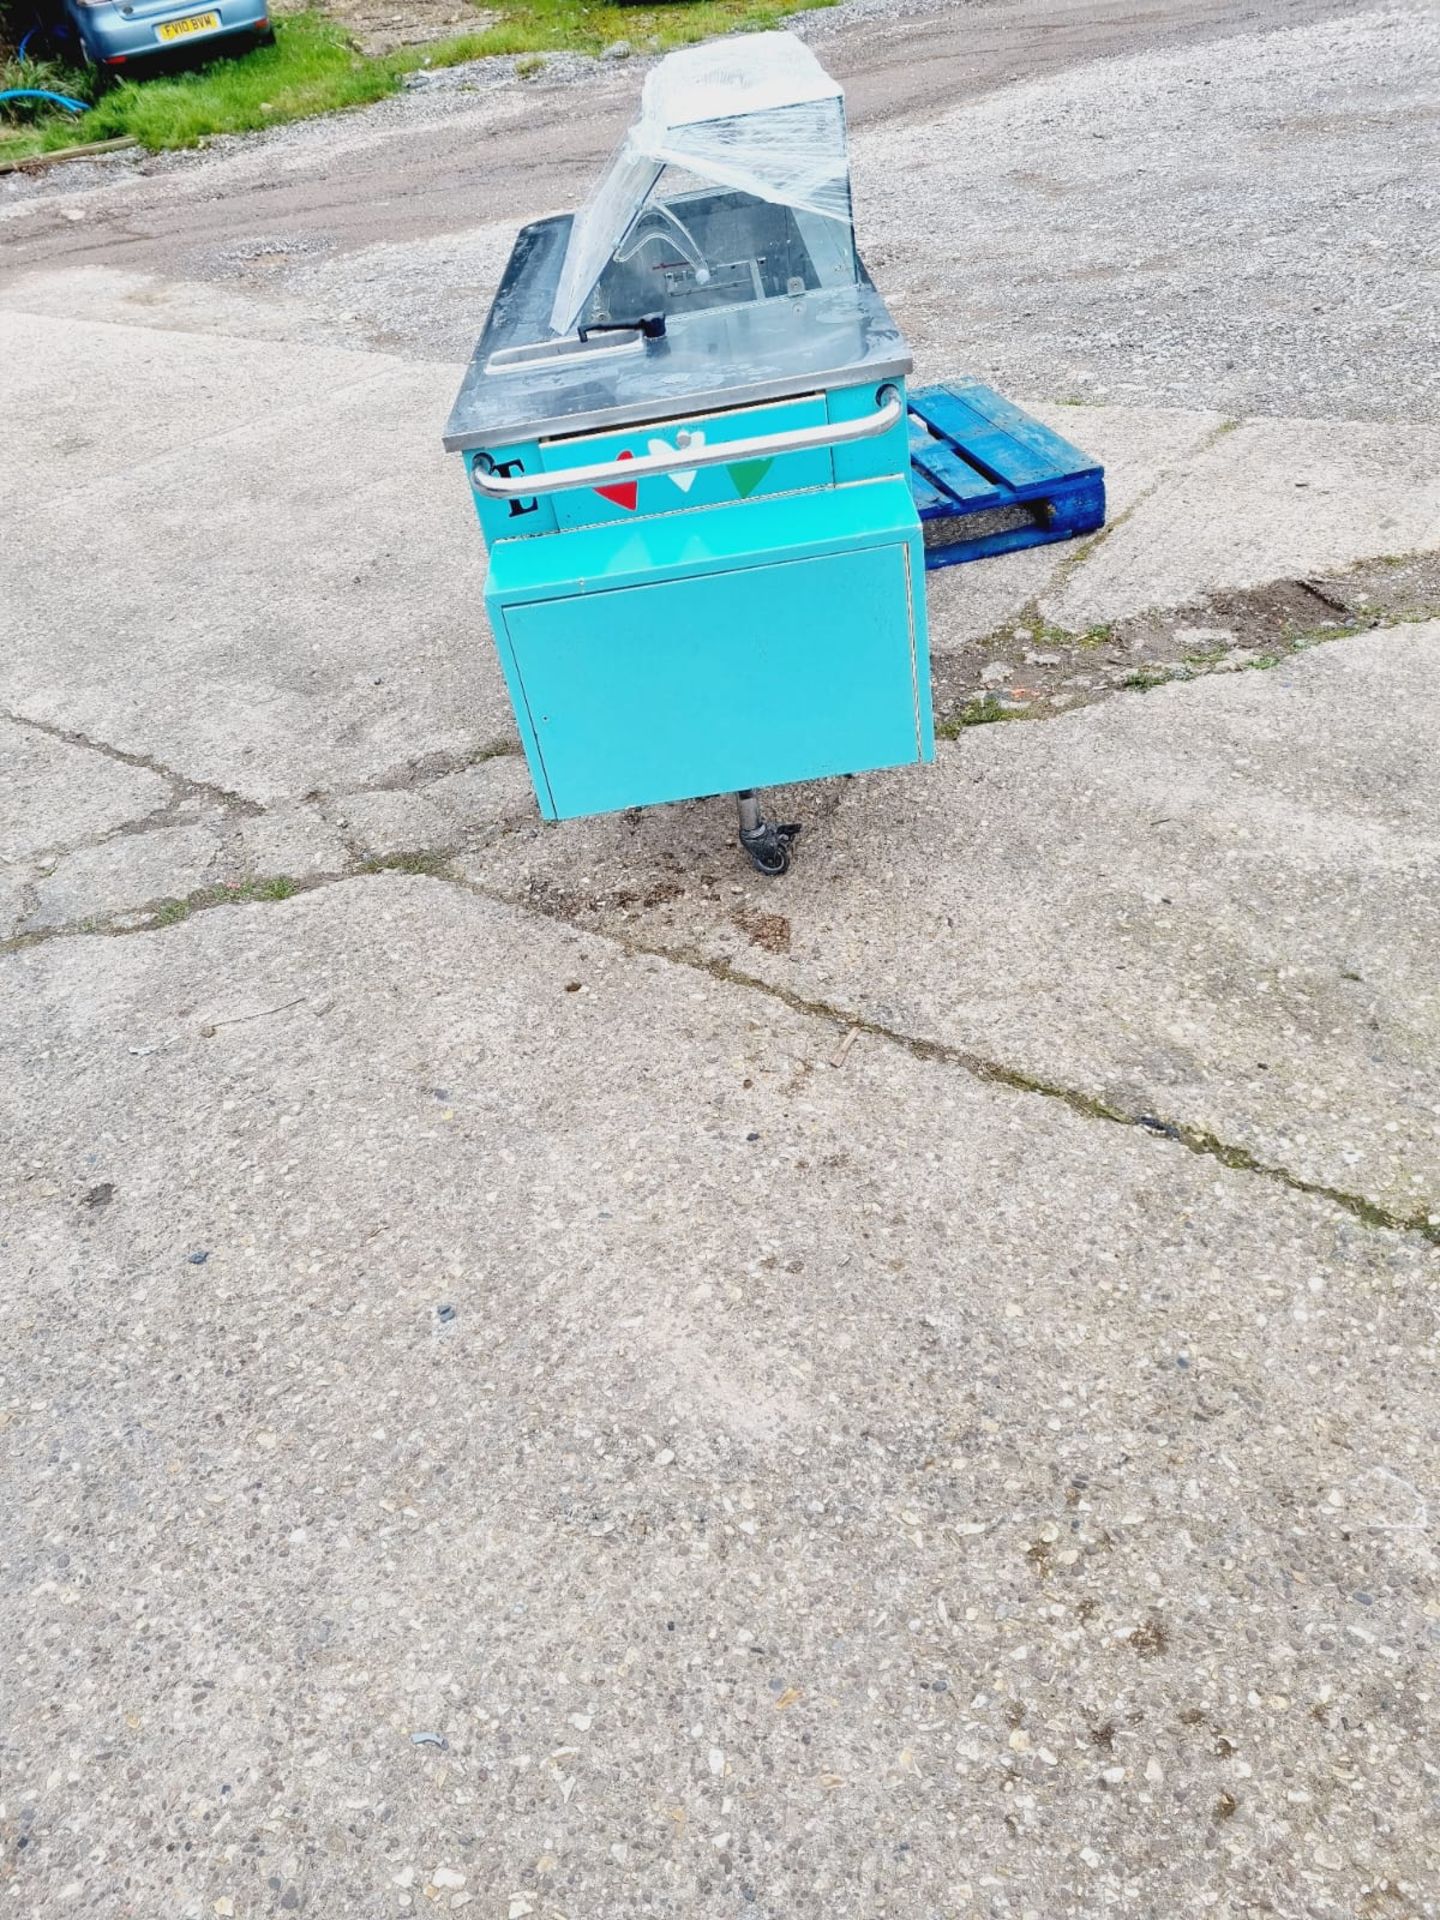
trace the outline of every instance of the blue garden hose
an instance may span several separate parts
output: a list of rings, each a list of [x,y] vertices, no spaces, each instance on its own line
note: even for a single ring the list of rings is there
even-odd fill
[[[84,113],[89,110],[86,104],[69,97],[43,89],[23,88],[0,90],[0,103],[17,98],[33,98],[49,101],[76,113]]]

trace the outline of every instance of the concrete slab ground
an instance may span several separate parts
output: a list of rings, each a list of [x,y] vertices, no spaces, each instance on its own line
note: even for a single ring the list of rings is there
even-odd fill
[[[1249,1174],[868,1035],[846,1051],[834,1021],[436,881],[386,875],[125,939],[56,940],[5,963],[6,1116],[23,1148],[4,1165],[9,1352],[4,1406],[8,1832],[17,1912],[234,1913],[802,1913],[1139,1913],[1427,1911],[1435,1874],[1429,1711],[1440,1629],[1431,1546],[1435,1251]]]
[[[483,555],[457,462],[446,462],[437,437],[455,385],[452,371],[359,355],[249,348],[203,336],[44,321],[45,353],[27,357],[33,323],[9,313],[0,332],[50,384],[27,392],[23,495],[0,559],[0,595],[13,612],[0,672],[0,697],[13,712],[185,770],[186,776],[258,803],[397,776],[415,759],[438,754],[458,763],[508,729],[508,710],[478,607]],[[156,436],[126,430],[133,354],[143,394],[173,393]],[[227,370],[233,350],[239,363],[232,414]],[[95,444],[75,451],[81,431]]]
[[[145,326],[127,326],[11,309],[0,330],[14,412],[7,422],[7,455],[0,497],[9,509],[104,485],[113,489],[166,456],[289,414],[382,376],[392,365],[382,356],[290,347],[280,365],[266,342],[193,333],[165,335]]]
[[[84,926],[175,895],[185,896],[223,881],[229,872],[223,832],[217,822],[207,821],[145,833],[114,836],[96,845],[80,850],[34,883],[34,902],[20,923],[21,932],[35,932],[68,925]]]

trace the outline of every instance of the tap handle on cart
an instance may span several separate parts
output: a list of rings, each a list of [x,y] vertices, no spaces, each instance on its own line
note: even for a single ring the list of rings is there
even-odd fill
[[[599,322],[578,326],[578,339],[583,343],[594,333],[621,332],[639,332],[645,340],[658,340],[666,335],[666,318],[663,312],[652,312],[627,321],[619,322]]]

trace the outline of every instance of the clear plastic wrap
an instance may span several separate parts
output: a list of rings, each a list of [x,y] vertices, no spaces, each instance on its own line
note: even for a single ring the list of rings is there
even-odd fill
[[[666,169],[795,209],[796,213],[844,225],[844,241],[829,250],[854,258],[843,92],[794,34],[776,32],[725,40],[671,54],[649,73],[644,84],[640,116],[573,225],[551,317],[552,330],[564,334],[574,326],[606,266],[626,244],[648,204],[650,217],[669,221],[682,256],[686,252],[684,223],[651,198]]]

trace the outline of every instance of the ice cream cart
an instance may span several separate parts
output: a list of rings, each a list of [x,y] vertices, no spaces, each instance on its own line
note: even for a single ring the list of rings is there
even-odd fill
[[[911,357],[855,249],[842,92],[795,36],[771,32],[682,51],[659,63],[645,80],[640,116],[586,207],[521,230],[446,429],[445,447],[463,453],[489,555],[486,606],[542,815],[555,820],[732,791],[739,795],[741,844],[760,872],[783,873],[796,829],[764,818],[760,788],[929,760],[933,755],[921,532],[911,489],[904,383]]]

